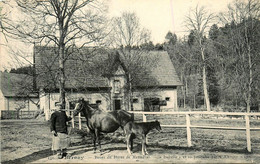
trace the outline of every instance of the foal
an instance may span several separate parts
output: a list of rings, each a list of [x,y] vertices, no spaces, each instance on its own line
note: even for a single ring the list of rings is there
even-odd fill
[[[159,132],[161,129],[160,123],[156,120],[157,121],[149,122],[136,123],[132,121],[131,121],[127,123],[124,127],[125,135],[126,133],[127,150],[129,154],[132,154],[133,144],[133,139],[137,137],[135,136],[141,136],[142,138],[142,153],[143,155],[148,154],[146,147],[146,136],[149,132],[151,130],[156,128]],[[129,144],[131,141],[131,149],[130,151],[130,146]]]

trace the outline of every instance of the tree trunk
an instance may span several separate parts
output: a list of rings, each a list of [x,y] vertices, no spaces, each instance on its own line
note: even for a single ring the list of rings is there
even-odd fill
[[[185,103],[186,105],[186,97],[188,88],[187,85],[187,80],[186,78],[185,83],[184,96],[184,108],[186,107]]]
[[[16,110],[17,111],[16,115],[17,113],[16,118],[16,119],[20,119],[19,115],[20,109]]]
[[[65,109],[65,72],[64,68],[65,58],[65,42],[64,44],[65,39],[65,35],[67,30],[64,26],[64,20],[60,12],[58,12],[58,16],[59,30],[59,46],[58,44],[59,52],[59,86],[60,98],[61,108],[64,109]]]
[[[238,100],[237,96],[235,101],[236,111],[238,108]]]
[[[129,108],[132,112],[133,110],[133,97],[132,88],[131,77],[130,72],[128,76],[129,76]]]
[[[185,106],[186,102],[186,98],[185,91],[183,93],[183,108],[186,108],[186,104]]]
[[[185,108],[185,102],[186,104],[185,100],[186,102],[186,96],[185,98],[186,94],[185,96],[185,90],[184,86],[181,86],[183,98],[183,108]],[[181,76],[181,80],[183,84],[184,83],[184,79],[182,74]]]
[[[62,105],[62,109],[65,109],[65,78],[64,63],[64,46],[61,45],[59,48],[59,74],[60,78],[59,81],[60,79],[59,88],[60,98],[60,102]]]
[[[186,97],[185,90],[184,86],[182,86],[183,98],[183,108],[187,107],[186,106],[185,103],[186,105]]]
[[[249,82],[248,89],[247,104],[247,112],[250,112],[251,100],[251,95],[252,87],[251,87],[253,80],[252,64],[251,58],[250,49],[249,50],[248,56],[249,68]]]
[[[201,48],[201,54],[203,62],[203,83],[204,97],[206,105],[207,111],[211,111],[210,108],[210,104],[208,92],[207,88],[206,73],[206,68],[205,61],[204,50],[205,49]]]
[[[204,64],[203,69],[203,86],[204,94],[206,105],[207,111],[210,111],[210,103],[208,93],[207,87],[206,76],[206,68],[204,67],[206,67]]]
[[[193,103],[194,109],[196,109],[196,97],[195,93],[193,97],[194,101],[193,99],[194,103],[193,101],[194,105]]]

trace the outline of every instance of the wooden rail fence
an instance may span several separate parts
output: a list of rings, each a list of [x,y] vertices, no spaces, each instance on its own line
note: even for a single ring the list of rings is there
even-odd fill
[[[34,118],[35,112],[37,111],[25,111],[19,110],[21,111],[11,110],[2,110],[0,115],[1,115],[1,119],[26,119],[24,118],[29,119]]]
[[[237,113],[231,112],[182,112],[146,112],[128,111],[131,113],[138,114],[142,115],[143,122],[147,122],[147,115],[184,115],[186,120],[186,124],[184,125],[161,125],[161,127],[172,128],[186,128],[187,136],[187,143],[188,147],[192,147],[192,141],[191,128],[206,129],[212,129],[231,130],[245,130],[246,132],[247,148],[248,152],[252,152],[251,145],[251,138],[250,131],[260,131],[260,127],[253,127],[255,128],[250,127],[250,117],[253,116],[259,117],[260,113],[245,113],[239,112],[241,113],[235,112]],[[193,115],[206,115],[235,116],[244,117],[246,122],[244,127],[231,127],[211,126],[205,126],[191,125],[190,116]],[[83,128],[82,127],[81,118],[81,116],[79,112],[78,119],[79,125],[79,129]],[[75,127],[74,118],[72,121],[72,127],[74,128]]]

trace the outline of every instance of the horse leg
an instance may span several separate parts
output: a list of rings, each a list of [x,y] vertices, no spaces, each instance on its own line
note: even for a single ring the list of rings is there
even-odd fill
[[[145,155],[145,138],[146,140],[145,136],[142,136],[142,155]]]
[[[133,140],[134,138],[131,134],[130,140],[131,146],[131,150],[133,150]]]
[[[133,154],[132,153],[130,149],[130,145],[129,144],[131,136],[131,132],[130,134],[126,134],[126,138],[127,146],[127,150],[129,154]]]
[[[144,148],[145,154],[149,155],[148,154],[147,149],[147,145],[146,140],[147,142],[147,136],[145,136],[145,140],[143,141],[145,141],[144,145],[145,147]]]
[[[101,148],[100,137],[99,139],[100,134],[98,130],[99,129],[95,129],[95,133],[97,142],[99,147],[99,151],[101,152]]]
[[[94,154],[96,151],[96,133],[94,131],[93,136],[94,149]]]

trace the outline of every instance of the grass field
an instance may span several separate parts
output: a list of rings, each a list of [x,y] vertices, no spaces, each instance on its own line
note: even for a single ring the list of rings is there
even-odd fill
[[[245,131],[196,129],[192,129],[192,142],[193,146],[190,148],[187,147],[186,132],[185,128],[163,128],[161,132],[153,131],[148,135],[148,151],[151,152],[150,160],[160,162],[171,162],[173,157],[178,162],[187,162],[186,158],[189,157],[194,158],[187,161],[192,162],[244,162],[251,162],[260,163],[260,131],[255,131],[251,132],[252,149],[253,153],[246,153],[246,138]],[[50,149],[51,145],[51,136],[48,123],[43,121],[31,120],[1,120],[1,163],[22,163],[35,162],[42,160],[41,162],[45,162],[45,160],[53,155]],[[103,143],[102,147],[105,147],[110,150],[110,154],[118,154],[118,151],[126,154],[126,150],[121,128],[116,133],[103,135],[101,143]],[[92,141],[91,136],[82,131],[76,129],[72,129],[70,137],[72,138],[72,146],[75,150],[78,147],[87,147],[92,149]],[[206,125],[210,124],[214,125],[237,126],[244,125],[244,120],[216,119],[209,119],[192,118],[191,120],[192,124]],[[185,119],[173,117],[163,118],[159,118],[162,116],[150,116],[147,121],[157,119],[164,124],[185,124]],[[135,154],[141,155],[140,141],[136,140],[135,145]],[[260,127],[259,120],[254,120],[251,124],[256,127]],[[80,154],[91,158],[90,155],[84,155],[84,151]],[[140,159],[131,162],[144,162]],[[94,159],[97,156],[92,155]],[[97,158],[94,162],[98,162]],[[160,161],[159,159],[163,157]]]

